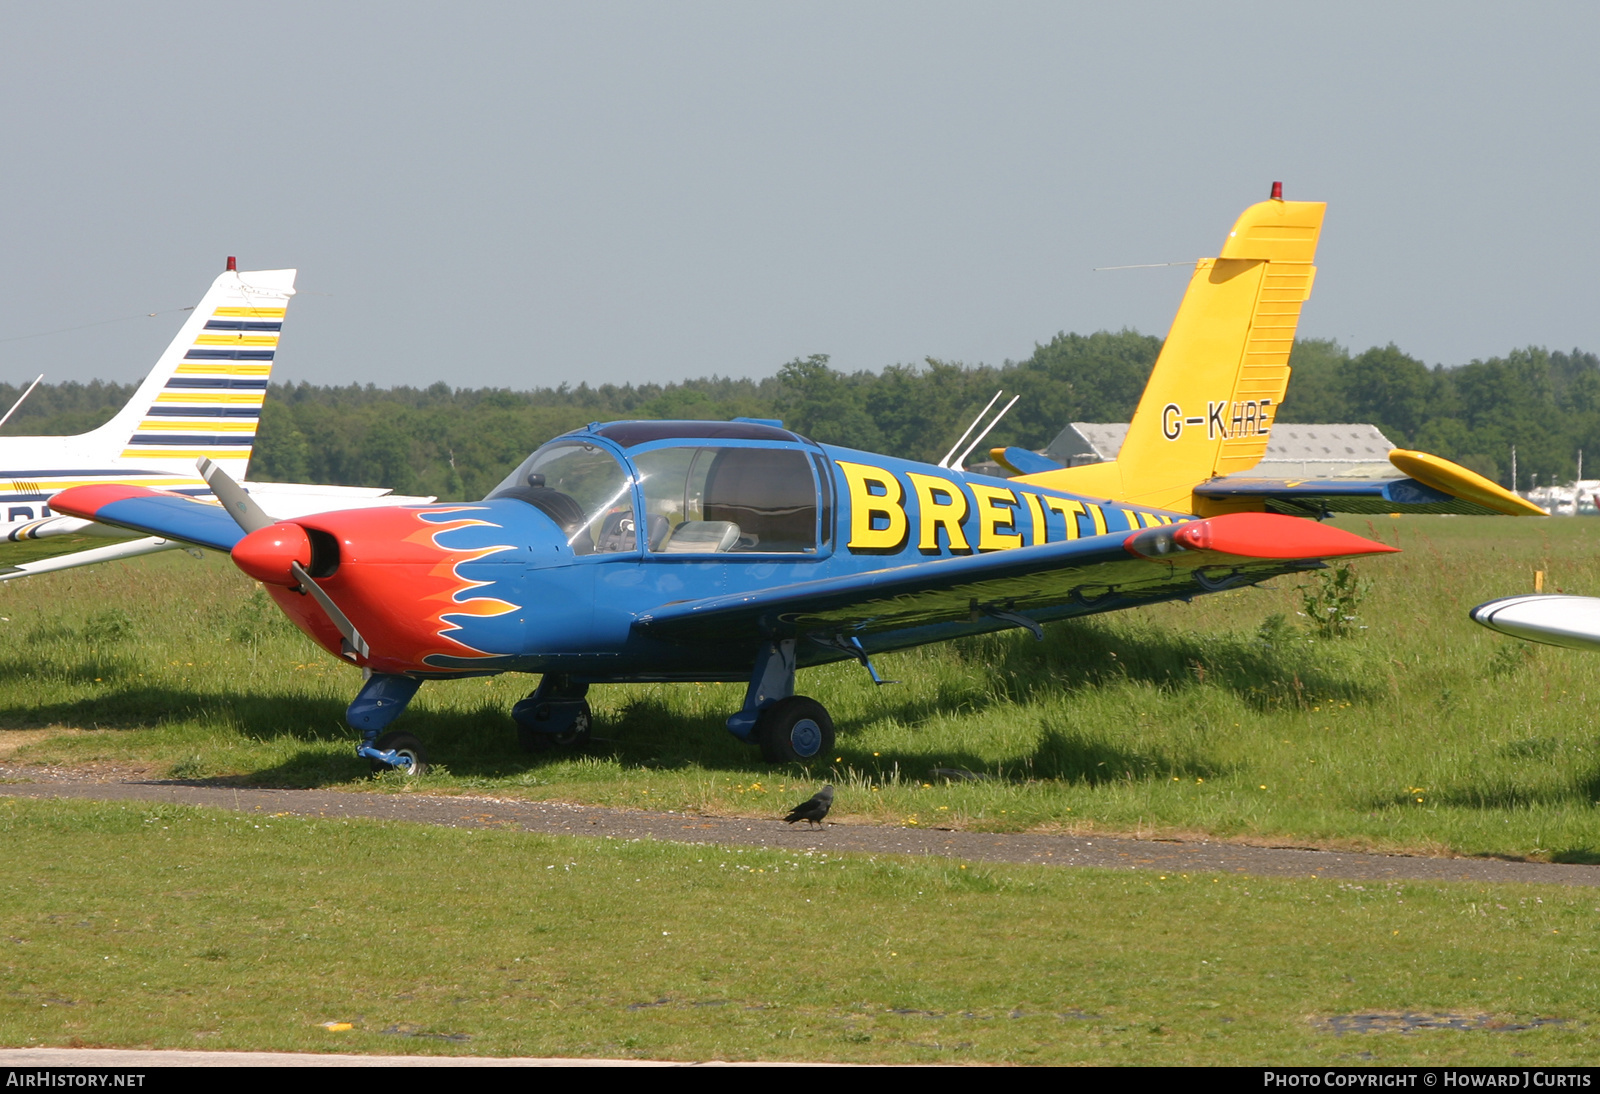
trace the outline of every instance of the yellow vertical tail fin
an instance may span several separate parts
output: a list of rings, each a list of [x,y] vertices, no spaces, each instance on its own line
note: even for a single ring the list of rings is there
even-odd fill
[[[1249,469],[1260,461],[1289,380],[1289,359],[1302,306],[1309,297],[1315,274],[1313,261],[1326,203],[1281,201],[1276,184],[1273,199],[1248,207],[1236,222],[1217,258],[1200,259],[1136,410],[1120,453],[1115,461],[1021,476],[1023,482],[1162,508],[1196,512],[1192,488],[1216,476]]]

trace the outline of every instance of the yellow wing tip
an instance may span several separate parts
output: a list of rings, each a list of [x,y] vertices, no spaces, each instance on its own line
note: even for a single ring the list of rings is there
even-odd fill
[[[1546,510],[1466,468],[1437,456],[1417,451],[1394,449],[1389,454],[1390,461],[1398,470],[1423,484],[1464,500],[1471,501],[1509,516],[1549,516]]]
[[[1020,475],[1024,473],[1021,469],[1009,462],[1005,457],[1005,447],[993,447],[988,451],[992,460],[1015,475]]]

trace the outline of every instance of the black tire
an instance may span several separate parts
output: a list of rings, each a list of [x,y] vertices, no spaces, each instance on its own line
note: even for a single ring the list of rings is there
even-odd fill
[[[410,733],[399,731],[391,731],[379,737],[374,743],[374,747],[381,751],[393,751],[411,762],[406,765],[391,766],[375,760],[370,762],[374,775],[390,771],[400,771],[410,776],[425,775],[429,769],[426,753],[419,739]]]
[[[520,747],[526,752],[539,753],[561,750],[571,750],[581,748],[590,742],[592,730],[592,714],[588,703],[584,700],[580,713],[576,716],[570,729],[560,733],[547,733],[519,725],[518,738]]]
[[[835,745],[835,728],[825,708],[815,700],[802,696],[792,696],[776,703],[762,712],[755,728],[755,735],[765,760],[775,764],[792,763],[811,764],[831,753]]]

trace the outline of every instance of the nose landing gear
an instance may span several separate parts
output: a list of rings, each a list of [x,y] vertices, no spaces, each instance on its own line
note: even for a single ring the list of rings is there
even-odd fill
[[[361,690],[346,710],[346,722],[363,735],[356,755],[369,760],[374,774],[400,769],[411,775],[425,774],[428,768],[426,754],[419,739],[411,734],[399,731],[383,732],[406,708],[422,682],[418,677],[376,673],[369,676]]]
[[[369,758],[373,774],[378,775],[391,770],[400,770],[409,776],[418,776],[428,773],[429,767],[425,751],[419,739],[413,735],[402,731],[392,731],[377,738],[369,749],[364,746],[360,753]]]

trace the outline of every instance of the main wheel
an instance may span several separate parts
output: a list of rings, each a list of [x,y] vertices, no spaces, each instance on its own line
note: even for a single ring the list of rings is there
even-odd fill
[[[835,728],[825,708],[815,700],[802,696],[792,696],[776,703],[760,714],[754,732],[764,757],[769,762],[777,764],[792,762],[810,763],[831,752],[835,742]]]
[[[419,776],[427,773],[429,766],[425,751],[419,739],[410,733],[399,731],[391,731],[379,737],[374,743],[374,747],[381,751],[394,751],[403,763],[393,766],[374,760],[370,763],[374,775],[397,769],[410,776]]]
[[[524,751],[537,752],[581,748],[590,741],[592,726],[591,710],[587,701],[581,701],[579,710],[571,718],[569,726],[561,732],[545,732],[523,725],[518,726],[518,743]],[[551,720],[553,715],[569,704],[552,702],[550,711],[535,709],[534,720],[540,722]]]

